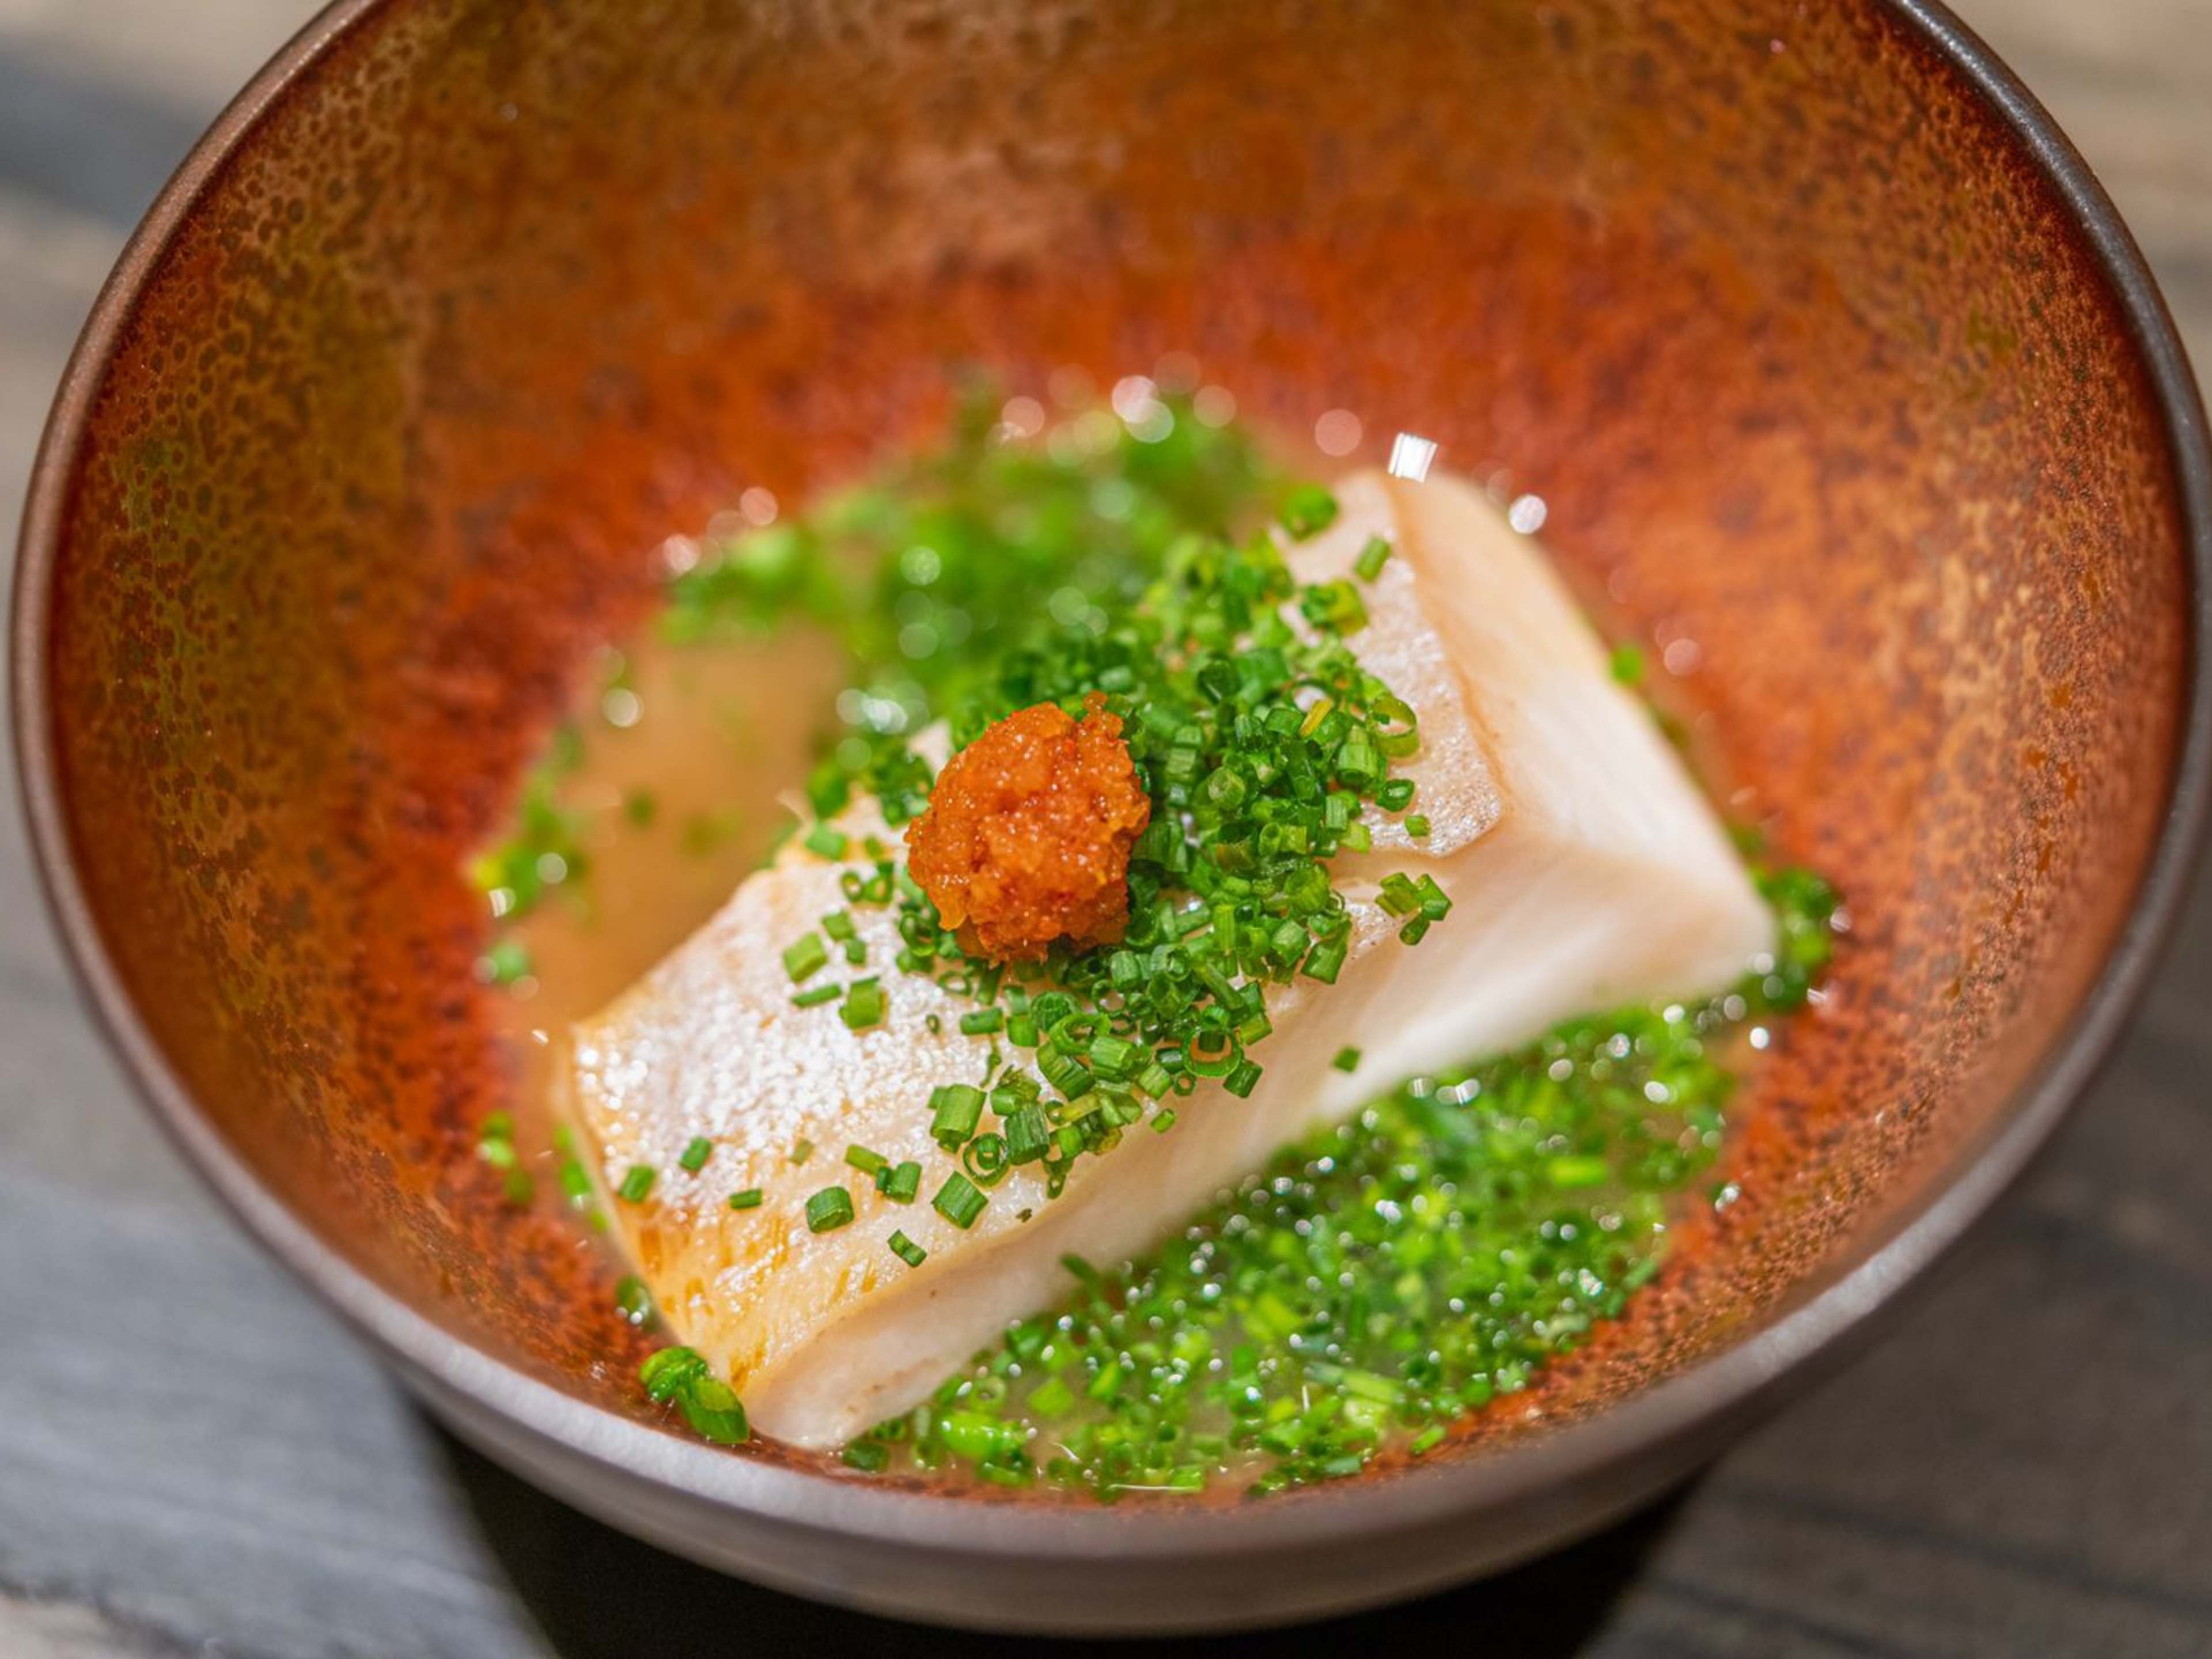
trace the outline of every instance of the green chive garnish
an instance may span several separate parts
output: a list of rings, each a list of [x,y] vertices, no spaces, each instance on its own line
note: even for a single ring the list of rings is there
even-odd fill
[[[844,1162],[850,1167],[872,1176],[887,1167],[889,1161],[880,1154],[860,1145],[848,1145],[844,1154]]]
[[[1362,1051],[1357,1047],[1346,1046],[1340,1048],[1333,1058],[1332,1064],[1334,1069],[1346,1073],[1354,1073],[1360,1062]]]
[[[803,845],[810,851],[826,860],[839,860],[845,857],[849,845],[849,838],[825,823],[816,823],[804,838]]]
[[[1006,1117],[1006,1140],[1008,1162],[1017,1164],[1034,1162],[1044,1157],[1051,1143],[1050,1128],[1042,1109],[1034,1105],[1024,1105]]]
[[[728,1207],[734,1211],[743,1211],[760,1207],[763,1200],[763,1188],[750,1188],[733,1193],[728,1200]]]
[[[1380,574],[1393,552],[1390,542],[1380,536],[1370,537],[1364,545],[1355,562],[1354,568],[1360,580],[1371,583]]]
[[[856,981],[848,989],[845,999],[839,1010],[840,1018],[849,1029],[857,1031],[871,1028],[881,1023],[884,1017],[886,1000],[879,981],[874,978],[866,978]]]
[[[652,1166],[639,1164],[629,1167],[617,1187],[617,1197],[632,1205],[642,1204],[653,1191],[657,1180],[657,1170]]]
[[[1316,484],[1305,484],[1292,489],[1285,500],[1280,515],[1283,526],[1294,540],[1305,540],[1328,528],[1336,519],[1340,511],[1338,501],[1328,490]]]
[[[625,1275],[617,1282],[615,1295],[616,1305],[626,1321],[632,1325],[641,1328],[653,1322],[655,1316],[654,1308],[649,1290],[643,1280],[633,1275]]]
[[[817,1234],[842,1228],[854,1219],[854,1211],[850,1194],[842,1186],[823,1188],[807,1198],[805,1208],[806,1224],[810,1231]]]
[[[708,1375],[696,1378],[677,1401],[692,1430],[714,1443],[726,1445],[743,1444],[751,1437],[744,1410],[733,1390],[719,1379]]]
[[[841,1453],[842,1461],[848,1467],[867,1473],[880,1473],[889,1466],[890,1449],[882,1443],[870,1440],[859,1440],[848,1444]]]
[[[889,1249],[910,1267],[918,1267],[927,1258],[927,1252],[912,1240],[902,1231],[895,1231],[888,1241]]]
[[[917,1197],[922,1170],[919,1162],[909,1160],[878,1171],[875,1177],[878,1191],[886,1198],[895,1202],[910,1203]]]
[[[639,1367],[639,1376],[649,1397],[662,1403],[674,1399],[699,1377],[708,1374],[708,1363],[695,1351],[688,1347],[673,1346],[658,1351],[646,1358]]]
[[[679,1166],[688,1173],[697,1173],[705,1164],[714,1151],[714,1144],[709,1139],[702,1136],[695,1138],[688,1143],[679,1158]]]
[[[973,1135],[980,1121],[984,1099],[983,1091],[972,1085],[959,1084],[939,1086],[933,1094],[931,1135],[948,1151],[955,1151]]]
[[[988,1202],[987,1196],[965,1174],[957,1171],[950,1175],[932,1201],[933,1208],[956,1226],[964,1230],[969,1228]]]
[[[796,941],[782,951],[782,962],[791,980],[801,982],[828,963],[829,958],[828,948],[818,935],[810,933]]]

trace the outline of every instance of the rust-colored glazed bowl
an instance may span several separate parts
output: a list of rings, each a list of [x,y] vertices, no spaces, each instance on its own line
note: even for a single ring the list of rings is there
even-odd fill
[[[313,26],[218,123],[134,240],[71,364],[37,469],[15,602],[16,725],[37,845],[88,992],[163,1121],[252,1230],[354,1321],[461,1434],[585,1508],[696,1558],[818,1595],[934,1620],[1032,1628],[1137,1630],[1259,1623],[1389,1597],[1499,1565],[1620,1512],[1682,1475],[1918,1273],[2021,1166],[2115,1035],[2173,900],[2206,800],[2212,489],[2197,395],[2151,280],[2106,199],[2031,98],[1948,14],[1917,0],[348,0]],[[590,647],[649,602],[652,547],[761,483],[788,500],[932,426],[956,362],[1028,387],[1065,362],[1107,377],[1185,350],[1262,417],[1298,428],[1334,406],[1441,440],[1447,461],[1544,497],[1550,545],[1660,647],[1729,774],[1732,808],[1838,880],[1856,921],[1822,1008],[1790,1034],[1729,1156],[1743,1197],[1707,1216],[1632,1316],[1427,1464],[1280,1500],[1199,1508],[958,1499],[888,1489],[792,1455],[724,1454],[661,1425],[630,1381],[634,1340],[558,1222],[508,1218],[470,1153],[477,1121],[512,1085],[471,967],[482,917],[459,872]]]

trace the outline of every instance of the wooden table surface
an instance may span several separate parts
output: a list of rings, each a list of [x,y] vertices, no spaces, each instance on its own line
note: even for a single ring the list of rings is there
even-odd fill
[[[952,1637],[830,1612],[693,1569],[571,1512],[453,1443],[407,1401],[327,1315],[220,1215],[138,1109],[70,991],[37,902],[13,799],[0,805],[0,1659],[204,1654],[240,1659],[714,1653],[989,1655],[1053,1646]],[[1252,1638],[1243,1651],[1325,1654],[1348,1645],[1609,1655],[2212,1655],[2212,883],[2201,882],[2177,946],[2116,1063],[2040,1164],[1899,1330],[1866,1359],[1753,1436],[1675,1498],[1614,1531],[1500,1580],[1352,1622]],[[0,0],[0,524],[12,525],[44,408],[91,295],[143,204],[214,110],[306,14],[294,0]],[[2200,365],[2212,351],[2212,0],[1960,0],[2097,166],[2147,250]]]

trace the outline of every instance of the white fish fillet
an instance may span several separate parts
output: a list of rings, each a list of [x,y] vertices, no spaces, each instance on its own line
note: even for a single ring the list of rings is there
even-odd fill
[[[1721,827],[1644,707],[1613,681],[1604,649],[1537,549],[1468,486],[1441,477],[1419,483],[1362,473],[1340,487],[1339,523],[1291,555],[1304,580],[1342,574],[1372,534],[1389,538],[1397,551],[1366,592],[1371,621],[1352,641],[1364,662],[1419,711],[1425,748],[1409,767],[1432,833],[1419,842],[1378,813],[1374,851],[1338,865],[1355,914],[1352,952],[1334,988],[1301,979],[1269,994],[1275,1033],[1254,1052],[1266,1074],[1249,1100],[1203,1083],[1164,1135],[1135,1128],[1109,1154],[1079,1159],[1056,1200],[1034,1164],[1011,1172],[970,1231],[957,1231],[927,1203],[955,1163],[929,1139],[927,1099],[938,1084],[981,1079],[991,1040],[957,1034],[967,1003],[890,965],[900,945],[889,909],[852,912],[890,1000],[884,1025],[854,1035],[829,1006],[795,1010],[781,951],[844,903],[835,866],[795,847],[742,884],[723,910],[634,988],[573,1031],[572,1113],[611,1182],[634,1163],[661,1171],[650,1203],[612,1206],[615,1225],[672,1330],[734,1382],[761,1431],[803,1446],[834,1446],[914,1404],[1012,1320],[1048,1306],[1067,1290],[1063,1254],[1111,1263],[1141,1250],[1298,1134],[1413,1075],[1462,1063],[1529,1039],[1565,1018],[1625,1003],[1715,992],[1772,944],[1772,923]],[[1383,872],[1434,873],[1455,907],[1415,948],[1366,896]],[[924,1166],[921,1200],[894,1205],[841,1161],[848,1143]],[[851,1190],[856,1221],[824,1235],[806,1231],[805,1196],[833,1182]],[[685,1145],[703,1134],[715,1150],[696,1176],[678,1168]],[[897,1228],[930,1253],[911,1269],[885,1245]],[[881,826],[863,805],[840,823],[856,836]],[[727,1195],[757,1185],[762,1207],[732,1212]],[[1349,1077],[1328,1063],[1347,1044],[1364,1056]],[[803,1167],[789,1160],[801,1139],[816,1149]]]

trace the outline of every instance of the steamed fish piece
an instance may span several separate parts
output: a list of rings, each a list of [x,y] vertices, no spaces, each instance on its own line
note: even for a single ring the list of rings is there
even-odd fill
[[[1011,1169],[970,1228],[959,1229],[928,1203],[957,1163],[930,1139],[929,1096],[940,1084],[981,1081],[994,1038],[959,1034],[970,1002],[891,965],[901,945],[892,909],[849,907],[868,966],[837,973],[879,975],[888,1008],[880,1025],[854,1032],[831,1006],[797,1009],[781,951],[846,903],[836,865],[795,846],[743,884],[723,910],[630,990],[573,1031],[569,1109],[611,1183],[640,1163],[661,1172],[649,1203],[612,1206],[613,1223],[672,1331],[735,1383],[761,1431],[803,1446],[834,1446],[915,1403],[1006,1325],[1066,1292],[1065,1255],[1110,1262],[1141,1250],[1316,1121],[1338,1119],[1401,1080],[1517,1044],[1573,1014],[1662,996],[1691,997],[1720,989],[1772,942],[1772,921],[1719,824],[1644,708],[1612,679],[1606,652],[1540,554],[1474,490],[1447,477],[1416,483],[1363,473],[1340,488],[1340,517],[1328,533],[1287,550],[1297,576],[1309,583],[1346,574],[1372,536],[1388,538],[1395,553],[1364,592],[1370,620],[1351,641],[1365,665],[1418,710],[1424,748],[1406,767],[1431,833],[1416,841],[1396,818],[1370,810],[1374,848],[1335,865],[1353,917],[1348,958],[1333,987],[1301,977],[1269,993],[1274,1033],[1254,1051],[1265,1075],[1246,1100],[1203,1079],[1164,1134],[1136,1126],[1109,1152],[1077,1160],[1055,1200],[1036,1164]],[[1374,895],[1391,871],[1434,875],[1455,906],[1418,948],[1403,947]],[[851,1146],[924,1170],[917,1200],[895,1203],[842,1159]],[[849,1191],[855,1219],[834,1231],[808,1231],[805,1199],[831,1184]],[[837,827],[896,844],[868,804],[856,804]],[[696,1175],[678,1167],[684,1147],[703,1135],[714,1151]],[[885,1242],[896,1230],[928,1255],[911,1267]],[[1328,1063],[1347,1045],[1364,1054],[1350,1076]],[[728,1196],[757,1186],[763,1203],[733,1212]]]

